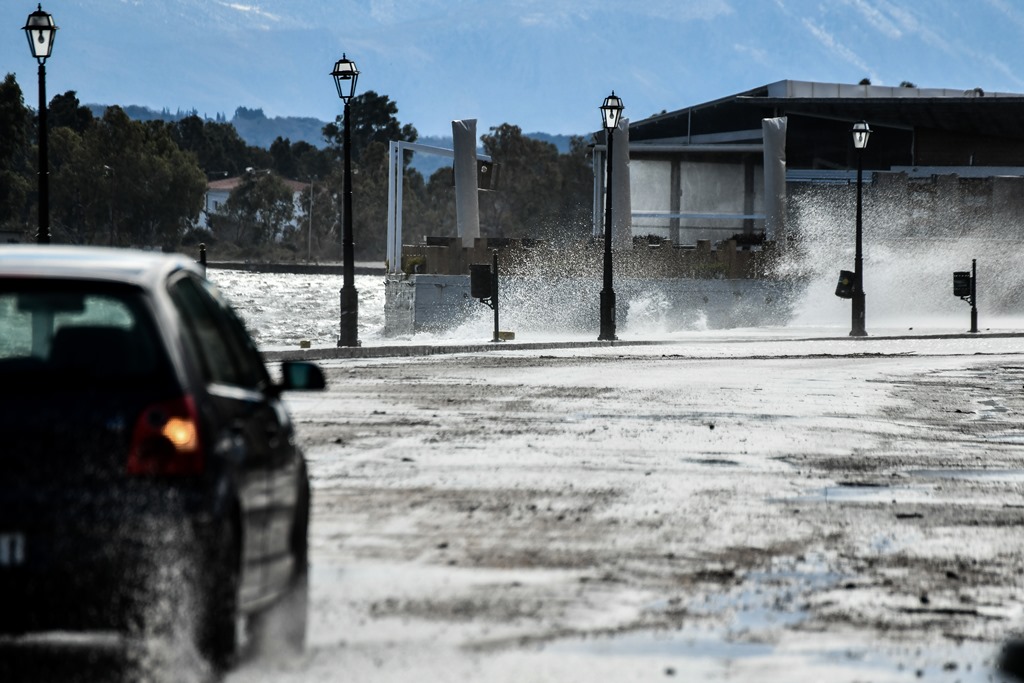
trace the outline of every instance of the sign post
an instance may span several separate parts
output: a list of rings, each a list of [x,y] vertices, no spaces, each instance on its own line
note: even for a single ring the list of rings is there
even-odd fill
[[[485,264],[475,264],[470,266],[471,284],[471,296],[492,308],[494,312],[494,326],[492,342],[503,342],[499,329],[498,274],[498,253],[494,250],[492,267]]]
[[[976,259],[972,259],[972,271],[958,271],[954,272],[954,295],[969,302],[971,306],[971,333],[978,333],[977,292],[977,272]]]

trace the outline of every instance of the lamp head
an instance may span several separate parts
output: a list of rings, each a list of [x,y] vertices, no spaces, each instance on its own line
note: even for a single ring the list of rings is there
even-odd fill
[[[870,135],[872,131],[869,127],[868,123],[864,121],[855,123],[852,129],[853,142],[856,149],[861,150],[866,149]]]
[[[354,62],[350,60],[349,61],[343,53],[343,58],[337,61],[331,74],[335,81],[339,97],[347,104],[354,95],[359,72]]]
[[[32,54],[41,64],[51,55],[56,31],[58,27],[55,26],[52,16],[41,9],[40,3],[37,10],[29,15],[23,30],[25,31]]]
[[[624,106],[622,101],[613,91],[611,95],[606,98],[600,108],[602,115],[604,128],[607,130],[614,130],[618,126]]]

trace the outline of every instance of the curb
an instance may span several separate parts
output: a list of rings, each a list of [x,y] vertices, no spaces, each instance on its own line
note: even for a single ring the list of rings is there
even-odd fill
[[[521,343],[511,342],[493,342],[477,344],[435,344],[427,345],[347,347],[265,351],[261,353],[267,361],[300,360],[319,360],[345,358],[374,358],[443,355],[501,351],[550,350],[572,348],[595,348],[619,346],[647,346],[672,344],[677,342],[644,340],[638,341],[604,341],[582,342],[577,341]]]
[[[538,351],[577,348],[581,349],[594,348],[641,346],[676,345],[698,340],[631,340],[597,341],[527,342],[492,342],[472,344],[465,343],[343,347],[323,347],[304,349],[263,351],[262,356],[268,361],[301,360],[355,359],[444,355],[467,353],[482,353],[496,351]],[[758,343],[787,341],[792,342],[853,341],[857,342],[923,340],[1024,338],[1024,332],[994,332],[990,333],[955,333],[924,335],[900,335],[857,337],[771,337],[736,340],[745,342]]]

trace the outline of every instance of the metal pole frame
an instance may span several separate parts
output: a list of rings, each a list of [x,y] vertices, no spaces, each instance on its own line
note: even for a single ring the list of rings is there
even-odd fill
[[[615,313],[616,307],[615,294],[613,288],[612,229],[612,218],[613,208],[612,185],[613,153],[614,129],[607,129],[607,152],[606,157],[607,179],[605,190],[606,207],[605,212],[604,256],[603,267],[603,288],[600,294],[600,328],[599,341],[613,341],[617,339]]]
[[[865,295],[863,285],[862,224],[863,150],[858,148],[857,153],[858,162],[857,171],[856,200],[856,229],[854,289],[852,300],[852,319],[850,336],[867,336],[865,325]]]
[[[491,282],[494,319],[494,326],[492,342],[495,343],[502,341],[499,330],[499,297],[498,288],[499,284],[498,269],[498,253],[496,249],[493,253],[492,262]]]
[[[47,111],[45,77],[45,62],[40,59],[38,69],[39,111],[38,120],[39,124],[38,141],[38,190],[39,196],[37,244],[50,244],[51,238],[49,219],[49,185]]]
[[[454,159],[454,150],[404,141],[389,141],[388,221],[387,228],[387,273],[392,274],[401,273],[403,225],[402,208],[404,189],[404,151],[420,152]],[[491,155],[477,153],[476,157],[478,161],[493,162]]]
[[[978,313],[976,304],[977,302],[977,291],[976,287],[977,281],[977,270],[976,259],[972,259],[972,267],[971,290],[970,300],[971,306],[971,333],[978,333]]]
[[[343,284],[340,294],[340,335],[338,343],[339,347],[359,346],[358,335],[358,295],[354,283],[354,247],[352,231],[352,191],[351,170],[350,103],[346,100],[344,106],[343,145],[344,149],[343,220]]]
[[[492,251],[492,264],[489,268],[490,282],[490,296],[478,299],[479,301],[493,310],[493,318],[494,322],[493,337],[491,341],[495,343],[504,341],[501,337],[500,333],[499,318],[499,299],[498,250]],[[478,267],[475,263],[471,268],[471,290],[473,280],[472,275],[473,269]]]

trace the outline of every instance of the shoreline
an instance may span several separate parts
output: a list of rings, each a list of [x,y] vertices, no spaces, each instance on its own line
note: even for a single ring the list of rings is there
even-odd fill
[[[342,275],[344,271],[343,265],[339,263],[280,263],[239,261],[208,261],[205,267],[214,269],[235,270],[265,273],[320,274],[333,274]],[[376,265],[372,262],[356,262],[353,269],[355,275],[384,275],[386,271],[384,264]]]

